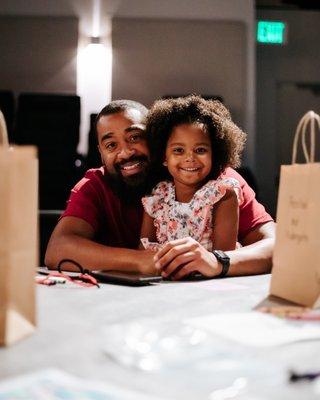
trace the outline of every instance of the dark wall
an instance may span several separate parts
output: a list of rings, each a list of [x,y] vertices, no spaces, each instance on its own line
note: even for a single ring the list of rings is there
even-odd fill
[[[312,11],[258,10],[257,19],[284,20],[288,25],[288,42],[285,46],[257,45],[257,175],[259,183],[261,200],[265,203],[270,211],[275,215],[277,198],[277,187],[279,176],[280,165],[290,163],[293,137],[297,123],[304,113],[310,109],[320,113],[320,53],[319,49],[320,27],[320,11]]]

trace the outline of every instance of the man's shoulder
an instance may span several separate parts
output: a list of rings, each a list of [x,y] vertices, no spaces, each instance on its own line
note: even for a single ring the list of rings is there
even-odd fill
[[[97,180],[101,180],[104,178],[105,174],[105,169],[103,166],[99,168],[93,168],[86,171],[84,176],[83,179],[90,179]]]
[[[78,191],[84,189],[85,187],[92,186],[97,187],[99,186],[108,187],[108,184],[106,179],[105,176],[106,175],[104,166],[99,168],[95,168],[87,170],[84,176],[75,186],[73,190]]]
[[[70,216],[79,218],[89,223],[96,232],[99,228],[101,219],[104,214],[105,216],[107,204],[114,200],[114,196],[111,194],[111,190],[105,175],[106,175],[104,167],[98,168],[88,170],[83,177],[74,187],[67,202],[67,206],[62,216],[63,217]]]

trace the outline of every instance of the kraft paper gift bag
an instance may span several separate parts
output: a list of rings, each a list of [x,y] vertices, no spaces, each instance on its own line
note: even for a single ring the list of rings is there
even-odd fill
[[[3,115],[0,110],[0,345],[8,345],[34,331],[35,327],[35,284],[34,280],[35,272],[38,262],[38,236],[37,219],[38,197],[38,164],[35,147],[27,146],[9,148]]]
[[[278,199],[276,242],[274,251],[271,284],[271,294],[304,306],[315,308],[320,306],[320,163],[315,163],[315,137],[320,128],[320,117],[311,110],[300,120],[294,138],[292,160],[292,165],[281,165],[280,183]],[[302,164],[296,164],[297,149],[300,144],[302,147],[306,163]]]

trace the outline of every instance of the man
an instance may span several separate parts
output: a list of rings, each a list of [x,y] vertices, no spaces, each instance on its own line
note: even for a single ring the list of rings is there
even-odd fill
[[[45,260],[46,265],[50,268],[55,268],[62,259],[72,259],[89,270],[110,269],[154,274],[160,271],[164,275],[177,279],[184,278],[184,273],[180,271],[186,256],[197,262],[199,272],[208,277],[244,275],[270,272],[272,252],[274,241],[274,223],[263,207],[254,199],[254,193],[237,173],[230,169],[229,175],[239,180],[243,191],[244,199],[240,206],[239,238],[244,248],[224,253],[227,261],[207,251],[190,237],[166,244],[162,250],[156,254],[149,250],[136,250],[138,246],[142,213],[142,208],[140,200],[145,188],[149,152],[147,146],[143,122],[148,110],[139,103],[127,100],[118,100],[110,103],[98,114],[96,126],[99,152],[104,166],[99,169],[89,170],[84,177],[73,189],[66,209],[55,229],[48,244]]]

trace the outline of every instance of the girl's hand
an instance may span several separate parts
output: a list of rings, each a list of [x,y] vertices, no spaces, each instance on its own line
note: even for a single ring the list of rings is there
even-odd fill
[[[215,256],[196,241],[190,237],[176,240],[167,243],[158,251],[154,257],[155,266],[160,272],[162,276],[166,278],[169,277],[174,280],[178,280],[186,277],[193,272],[198,272],[207,277],[213,277],[221,273],[222,267],[217,261]]]

